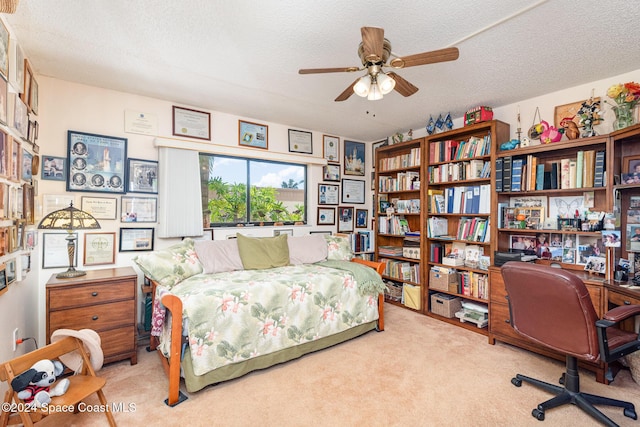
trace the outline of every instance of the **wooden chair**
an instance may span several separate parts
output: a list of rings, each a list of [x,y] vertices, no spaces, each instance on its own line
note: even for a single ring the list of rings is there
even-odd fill
[[[67,353],[78,352],[83,360],[82,368],[77,374],[67,377],[71,382],[65,395],[53,397],[49,407],[55,407],[62,405],[73,405],[74,412],[78,412],[78,404],[91,395],[96,393],[101,404],[106,407],[108,403],[102,390],[106,383],[105,379],[96,376],[81,340],[74,337],[66,337],[61,340],[11,360],[0,365],[0,381],[7,381],[9,388],[5,395],[4,403],[14,403],[17,410],[16,412],[2,411],[0,415],[0,426],[5,426],[9,424],[22,424],[26,426],[31,426],[46,416],[51,414],[41,410],[24,411],[24,402],[18,397],[18,393],[11,388],[11,381],[17,376],[29,369],[38,361],[44,359],[54,360]],[[115,418],[109,409],[105,414],[111,426],[116,426]]]

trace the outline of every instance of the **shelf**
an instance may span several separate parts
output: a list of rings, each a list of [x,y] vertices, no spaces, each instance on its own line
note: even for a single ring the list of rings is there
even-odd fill
[[[429,316],[445,322],[480,334],[488,336],[489,332],[488,331],[488,327],[479,328],[475,325],[471,323],[467,322],[462,322],[457,318],[448,318],[434,313],[430,311],[428,313]]]
[[[505,228],[501,228],[497,230],[500,232],[515,232],[525,234],[537,234],[541,233],[548,234],[577,234],[585,236],[590,236],[601,237],[601,231],[592,232],[584,231],[559,230],[551,229],[527,229]]]
[[[400,238],[405,239],[403,238],[407,237],[407,236],[403,234],[402,235],[398,234],[384,234],[380,233],[376,235],[379,237],[387,237],[396,238]],[[411,237],[410,235],[409,237]]]
[[[490,182],[490,178],[474,178],[476,179],[461,180],[442,182],[430,182],[427,184],[431,187],[436,186],[452,186],[477,183],[488,183]]]
[[[404,283],[416,286],[421,286],[420,283],[413,282],[409,280],[404,280],[399,278],[391,277],[393,276],[382,275],[381,277],[384,279],[390,280],[391,281]]]
[[[377,193],[379,194],[393,194],[412,193],[418,193],[422,190],[418,189],[413,189],[411,190],[406,190],[386,191],[381,191]]]
[[[596,136],[593,137],[570,140],[547,144],[534,145],[526,147],[522,147],[511,150],[504,150],[498,151],[496,157],[503,157],[514,156],[514,157],[531,154],[538,154],[563,150],[588,149],[592,146],[606,145],[608,137],[606,136]]]
[[[429,163],[429,166],[435,166],[453,163],[467,162],[473,160],[490,160],[492,156],[488,155],[483,156],[473,157],[461,159],[456,159],[448,161],[441,162],[437,162]]]
[[[469,240],[450,239],[446,238],[438,237],[429,237],[430,240],[432,240],[440,242],[457,242],[469,244],[473,244],[478,245],[487,246],[491,245],[491,242],[480,242]]]
[[[581,187],[583,188],[560,189],[555,189],[535,190],[523,191],[499,192],[496,194],[503,195],[515,196],[520,195],[554,195],[590,191],[600,191],[605,192],[607,189],[607,187]]]
[[[380,175],[385,174],[397,174],[398,172],[415,171],[419,171],[421,168],[420,164],[416,166],[409,166],[404,168],[400,168],[383,170],[379,170],[376,172]]]
[[[450,268],[452,269],[468,271],[481,274],[488,274],[488,270],[483,270],[478,268],[468,267],[463,265],[459,266],[453,266],[435,262],[433,261],[428,261],[427,264],[431,266],[437,266],[445,268]]]
[[[411,258],[399,256],[396,256],[386,255],[378,253],[378,258],[391,259],[401,261],[417,263],[419,263],[422,261],[419,259]]]
[[[428,216],[432,216],[451,217],[479,217],[490,216],[490,213],[429,213]]]

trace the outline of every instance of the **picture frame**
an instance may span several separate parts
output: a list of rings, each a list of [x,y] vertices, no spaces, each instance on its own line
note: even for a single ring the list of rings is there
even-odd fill
[[[376,160],[375,162],[376,156],[376,152],[377,148],[382,147],[388,145],[388,141],[389,140],[386,139],[372,143],[372,169],[375,169],[376,165]]]
[[[123,196],[121,200],[120,221],[128,223],[133,222],[142,223],[146,222],[153,223],[157,222],[157,198],[153,197],[128,197]]]
[[[365,143],[344,140],[344,175],[361,176],[365,176],[365,169],[366,165],[365,158]]]
[[[9,253],[10,239],[10,231],[9,227],[0,227],[0,256],[3,256]]]
[[[25,248],[28,250],[34,249],[37,246],[38,234],[37,230],[28,230],[26,231],[25,240]]]
[[[589,101],[588,99],[570,103],[562,105],[556,106],[554,110],[554,126],[559,129],[562,128],[561,122],[564,118],[568,118],[572,117],[572,121],[579,127],[584,127],[580,125],[580,120],[576,113],[581,109],[583,103]],[[592,99],[595,102],[599,102],[601,98],[597,97]]]
[[[622,162],[622,174],[640,174],[640,155],[635,155],[633,156],[629,156],[623,157]]]
[[[268,149],[268,126],[241,120],[239,120],[238,144],[241,146],[264,149]]]
[[[12,138],[11,148],[10,165],[9,169],[10,173],[9,178],[12,181],[18,182],[21,176],[21,166],[22,146],[20,142],[16,139]]]
[[[30,184],[26,183],[22,185],[23,198],[22,196],[23,208],[23,217],[27,224],[31,225],[35,224],[35,207],[34,209],[35,201],[35,197],[34,186]]]
[[[18,96],[14,96],[14,110],[13,121],[12,125],[13,127],[21,137],[26,139],[28,135],[28,107]]]
[[[38,114],[39,104],[39,87],[37,81],[32,74],[31,83],[29,97],[29,101],[28,105],[32,113],[36,115]]]
[[[331,235],[333,234],[332,231],[328,230],[317,230],[313,231],[310,231],[309,234],[318,234]]]
[[[11,144],[12,146],[11,136],[4,131],[5,130],[0,129],[0,177],[9,178],[9,168],[7,163],[10,158],[11,154]]]
[[[25,245],[26,224],[26,220],[22,219],[15,220],[15,245],[14,250],[20,250],[24,249]]]
[[[7,121],[8,107],[8,82],[4,78],[0,76],[0,123],[7,125]],[[1,63],[1,58],[0,61]]]
[[[289,236],[293,236],[293,229],[275,229],[277,230],[273,230],[273,236],[279,236],[285,234]]]
[[[20,98],[24,103],[27,107],[28,111],[31,112],[30,101],[29,97],[31,93],[31,85],[33,78],[33,72],[28,58],[25,58],[24,61],[23,88],[23,92],[20,94]]]
[[[323,135],[323,158],[332,163],[339,163],[340,161],[339,153],[340,139],[339,137],[328,135]]]
[[[339,201],[339,185],[335,184],[318,184],[318,205],[338,205]]]
[[[154,228],[120,228],[119,245],[119,252],[146,251],[153,251],[154,245]]]
[[[22,174],[21,178],[25,181],[31,181],[33,177],[32,174],[33,154],[27,150],[23,148],[22,151],[22,167],[21,165]]]
[[[340,180],[340,165],[338,164],[328,164],[323,166],[323,180],[326,181],[332,181],[339,182]]]
[[[22,93],[24,90],[24,61],[25,57],[23,49],[18,43],[14,43],[15,39],[10,39],[9,52],[12,57],[9,63],[9,67],[13,72],[9,72],[10,82],[15,89],[17,93]]]
[[[5,260],[6,279],[7,285],[9,285],[16,282],[17,278],[16,263],[16,258],[13,258],[6,261]]]
[[[69,268],[69,258],[67,250],[67,242],[66,238],[70,233],[43,233],[42,237],[43,239],[42,244],[43,248],[42,259],[42,269],[57,268]],[[76,250],[74,253],[73,267],[77,266],[78,251]],[[71,233],[77,240],[78,233]]]
[[[288,134],[289,152],[301,153],[308,154],[313,154],[312,132],[289,129]]]
[[[8,286],[6,274],[5,265],[6,264],[2,263],[0,265],[0,293],[4,293],[7,290]]]
[[[46,156],[42,155],[42,162],[41,179],[46,180],[65,181],[67,174],[67,158],[51,156]]]
[[[173,106],[172,111],[173,135],[176,136],[186,137],[211,141],[211,117],[210,113],[202,111],[177,106]]]
[[[30,253],[26,253],[21,255],[21,264],[22,272],[23,276],[27,274],[31,269],[31,255]]]
[[[365,181],[361,180],[341,179],[342,188],[341,199],[341,203],[358,204],[365,204]]]
[[[352,232],[354,229],[354,217],[353,219],[354,208],[352,207],[340,206],[338,209],[338,233],[345,232]]]
[[[4,22],[0,21],[0,75],[7,81],[9,76],[10,38],[10,34],[8,29],[5,25]]]
[[[127,158],[127,138],[95,134],[69,130],[68,133],[66,191],[78,191],[101,192],[117,194],[125,193],[126,175],[125,163]]]
[[[87,266],[92,265],[98,265],[115,264],[115,246],[116,232],[88,232],[84,234],[84,244],[83,265]]]
[[[158,161],[131,158],[127,160],[128,164],[127,171],[127,192],[157,194],[158,192]]]
[[[317,225],[335,225],[335,220],[336,208],[317,207]]]
[[[356,209],[355,226],[355,228],[367,228],[368,218],[368,210],[366,209]]]
[[[35,144],[38,137],[39,125],[38,121],[33,120],[29,120],[28,122],[27,137],[27,141],[32,144]],[[34,152],[37,152],[35,146],[34,148]]]
[[[602,274],[606,274],[606,266],[607,264],[606,257],[602,256],[590,256],[587,258],[587,262],[584,267],[584,270],[594,273]]]
[[[90,214],[95,218],[99,220],[113,220],[117,219],[117,198],[101,197],[81,196],[81,210],[82,210]]]

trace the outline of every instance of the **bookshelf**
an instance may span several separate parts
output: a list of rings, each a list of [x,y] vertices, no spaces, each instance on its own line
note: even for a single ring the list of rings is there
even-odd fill
[[[426,266],[424,273],[429,279],[424,301],[427,315],[484,334],[488,334],[488,321],[482,323],[462,322],[459,318],[442,315],[442,310],[433,310],[431,297],[437,293],[450,295],[460,299],[463,307],[471,306],[485,312],[488,320],[489,281],[487,268],[493,262],[494,234],[491,212],[495,180],[494,161],[497,147],[510,139],[509,124],[493,120],[430,136],[425,139],[425,147],[428,164],[425,170],[425,188],[423,192],[424,217],[426,226],[423,262]]]
[[[392,304],[400,305],[419,312],[423,311],[424,289],[423,285],[425,279],[421,268],[421,259],[422,247],[421,236],[423,220],[421,206],[422,158],[424,138],[420,138],[388,146],[380,147],[376,150],[375,187],[375,259],[387,263],[383,278],[389,287],[389,291],[385,295],[386,301]]]

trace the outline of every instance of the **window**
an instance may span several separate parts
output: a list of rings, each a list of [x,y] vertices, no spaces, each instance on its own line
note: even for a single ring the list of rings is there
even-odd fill
[[[270,225],[276,222],[291,224],[295,222],[306,222],[306,179],[307,169],[306,165],[216,155],[200,153],[200,161],[203,214],[210,219],[210,226],[231,226],[239,224],[261,224]]]

